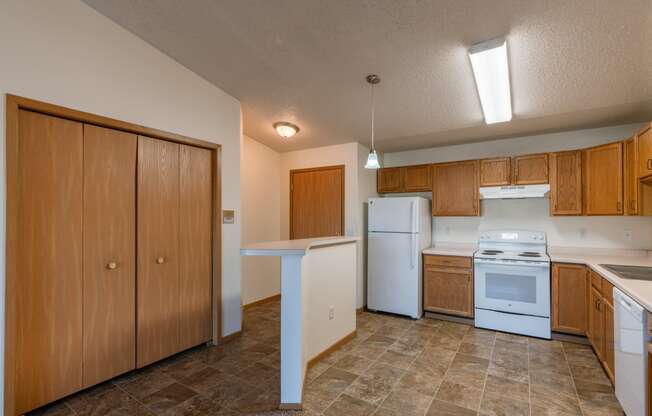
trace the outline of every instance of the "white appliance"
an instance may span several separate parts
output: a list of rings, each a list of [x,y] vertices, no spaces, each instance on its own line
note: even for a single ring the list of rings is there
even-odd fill
[[[539,185],[525,185],[503,186],[480,187],[479,191],[481,199],[500,199],[543,198],[547,197],[550,190],[550,184],[541,184]]]
[[[369,198],[368,203],[368,291],[367,308],[373,311],[380,311],[409,316],[418,320],[423,315],[422,296],[422,250],[431,245],[432,220],[429,200],[421,197],[388,197],[386,198]]]
[[[550,305],[550,259],[547,254],[545,233],[535,231],[504,230],[481,232],[478,251],[474,255],[475,317],[475,326],[477,327],[551,339]]]
[[[645,416],[647,403],[646,375],[647,367],[647,346],[649,339],[647,332],[648,324],[648,315],[645,309],[615,287],[613,293],[615,311],[614,312],[615,368],[615,387],[616,395],[627,416]]]

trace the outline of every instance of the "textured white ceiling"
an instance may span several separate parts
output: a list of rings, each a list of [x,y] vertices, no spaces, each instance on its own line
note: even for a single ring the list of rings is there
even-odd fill
[[[394,151],[652,119],[652,0],[329,0],[155,0],[83,0],[87,3],[242,102],[244,133],[280,151],[285,151],[351,141],[369,142],[369,88],[363,78],[369,73],[378,73],[382,80],[377,89],[377,148],[386,151]],[[466,50],[471,44],[500,36],[508,38],[514,118],[510,123],[485,126]],[[283,119],[300,125],[301,133],[287,141],[276,136],[271,124]]]

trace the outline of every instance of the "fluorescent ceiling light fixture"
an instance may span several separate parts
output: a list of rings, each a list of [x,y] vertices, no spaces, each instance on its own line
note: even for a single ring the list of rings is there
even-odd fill
[[[507,44],[505,39],[499,38],[480,43],[471,47],[468,51],[484,116],[486,124],[490,124],[509,121],[512,119],[511,93],[510,88],[508,59],[507,54]]]
[[[292,137],[300,131],[299,127],[291,123],[287,122],[277,122],[273,124],[273,126],[279,136],[285,139]]]

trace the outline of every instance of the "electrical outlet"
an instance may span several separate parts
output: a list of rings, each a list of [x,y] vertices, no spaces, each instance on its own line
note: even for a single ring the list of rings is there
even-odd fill
[[[329,309],[329,320],[333,320],[334,319],[335,311],[335,307],[331,305]]]
[[[632,230],[626,229],[624,230],[623,231],[623,238],[627,241],[632,241]]]

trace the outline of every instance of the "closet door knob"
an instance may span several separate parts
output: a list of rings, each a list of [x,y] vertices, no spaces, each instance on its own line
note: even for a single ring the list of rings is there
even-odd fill
[[[156,259],[156,263],[159,264],[163,264],[165,262],[165,258],[163,257],[159,257]]]
[[[108,264],[107,262],[106,268],[110,270],[115,270],[117,267],[117,263],[115,262],[109,262]]]

